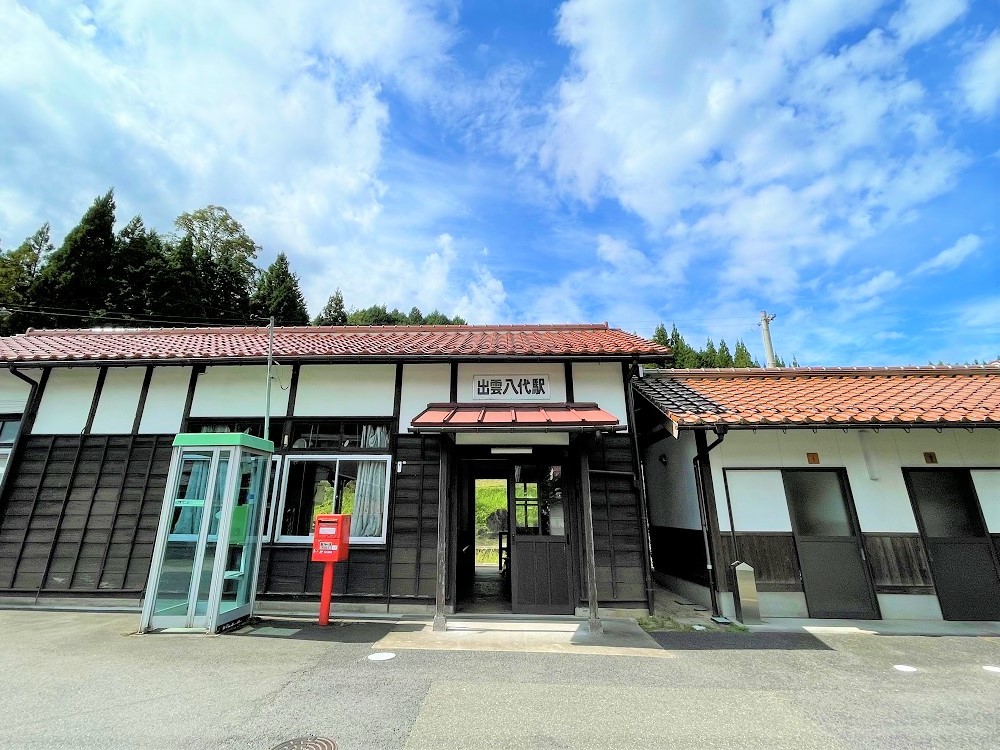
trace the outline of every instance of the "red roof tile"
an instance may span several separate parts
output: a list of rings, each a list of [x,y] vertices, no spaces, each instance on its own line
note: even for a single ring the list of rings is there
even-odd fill
[[[535,357],[597,357],[664,356],[670,352],[666,347],[603,324],[578,325],[420,326],[279,327],[274,330],[274,356],[279,359],[312,358],[346,359],[392,357],[421,358],[487,357],[502,358]],[[34,330],[24,334],[0,338],[0,359],[4,362],[41,362],[60,363],[81,361],[207,359],[233,358],[242,360],[266,358],[268,337],[267,328],[219,328],[191,329],[138,329]]]
[[[619,421],[615,416],[603,410],[595,403],[518,404],[432,403],[412,420],[411,425],[418,430],[447,431],[464,431],[485,429],[500,431],[522,430],[531,431],[547,430],[596,429],[618,426]]]
[[[859,368],[796,368],[761,370],[668,370],[649,372],[641,379],[633,380],[634,389],[679,427],[711,426],[893,424],[1000,424],[1000,367],[991,365],[978,367]]]

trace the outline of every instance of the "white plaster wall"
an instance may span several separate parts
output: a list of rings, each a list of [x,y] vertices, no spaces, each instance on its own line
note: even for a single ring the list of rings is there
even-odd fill
[[[988,531],[994,534],[1000,534],[1000,470],[973,470],[971,473],[976,492],[984,515]]]
[[[263,417],[267,371],[266,365],[209,367],[198,377],[190,417]],[[277,366],[272,368],[273,379],[271,393],[271,417],[282,417],[286,415],[292,367],[288,366]]]
[[[303,366],[300,371],[294,412],[296,416],[393,416],[396,365],[384,365],[315,365]]]
[[[128,367],[126,368],[108,368],[91,431],[96,434],[127,434],[131,433],[141,393],[146,367]]]
[[[918,530],[901,469],[907,467],[926,467],[923,452],[935,452],[939,466],[970,467],[1000,467],[1000,431],[981,429],[970,431],[962,429],[913,429],[908,433],[901,429],[863,430],[830,430],[790,429],[786,433],[780,430],[734,431],[711,453],[713,479],[722,528],[726,528],[722,469],[729,467],[745,468],[752,467],[787,468],[812,466],[846,469],[862,531],[870,533],[914,533]],[[819,453],[819,465],[808,465],[806,454],[810,452]],[[993,528],[1000,528],[1000,517],[990,515],[995,521]],[[739,530],[746,530],[737,523]]]
[[[531,402],[554,403],[566,402],[565,372],[564,365],[560,363],[508,363],[504,364],[484,363],[463,363],[458,365],[457,401],[462,402],[471,402],[475,400],[474,380],[476,376],[487,376],[508,377],[518,375],[530,377],[534,375],[547,375],[550,383],[550,398],[544,401],[531,398]],[[511,397],[512,402],[519,400]],[[574,395],[579,401],[579,395]]]
[[[928,595],[904,594],[877,594],[880,612],[883,620],[903,619],[926,620],[943,620],[943,616],[936,596],[932,594]]]
[[[597,363],[572,363],[574,399],[577,402],[596,402],[601,408],[617,417],[620,423],[627,426],[628,419],[622,374],[622,366],[620,362],[601,362]]]
[[[872,533],[917,533],[918,529],[901,470],[892,435],[885,432],[853,431],[846,433],[837,430],[837,436],[862,532]]]
[[[647,483],[651,525],[701,530],[701,523],[692,461],[697,451],[694,432],[684,431],[676,439],[669,436],[649,446],[642,461]],[[666,456],[666,466],[659,459],[660,455]]]
[[[738,532],[791,532],[791,525],[780,471],[756,470],[728,470],[726,475],[735,526]],[[725,492],[724,488],[722,493],[716,496],[720,529],[728,532],[730,528]]]
[[[9,414],[23,413],[32,387],[8,371],[0,371],[0,413]],[[23,371],[23,374],[37,382],[41,376],[40,371]]]
[[[426,408],[429,403],[450,402],[450,372],[451,368],[449,364],[405,364],[403,368],[402,388],[400,408],[399,433],[407,433],[413,419]]]
[[[54,368],[46,385],[32,431],[35,434],[80,434],[85,427],[92,403],[99,371],[95,366],[85,368]]]
[[[152,376],[139,428],[139,434],[176,434],[180,429],[192,367],[156,367]]]

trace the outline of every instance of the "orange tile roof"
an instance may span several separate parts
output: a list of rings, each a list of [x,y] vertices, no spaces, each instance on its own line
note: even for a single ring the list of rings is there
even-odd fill
[[[630,333],[608,327],[607,323],[570,325],[414,326],[277,327],[274,333],[274,357],[281,359],[303,358],[345,360],[364,358],[463,358],[604,357],[665,356],[670,349]],[[33,330],[21,335],[0,338],[0,363],[34,362],[61,363],[88,361],[214,360],[223,359],[260,360],[267,356],[268,328],[221,327],[189,329],[133,329]]]
[[[633,389],[669,418],[679,428],[706,426],[839,425],[1000,424],[1000,366],[991,365],[978,367],[847,368],[811,368],[647,371],[642,379],[633,379]]]
[[[485,429],[495,431],[509,431],[520,430],[533,431],[613,428],[619,424],[617,417],[603,410],[595,403],[510,404],[490,403],[432,403],[411,421],[412,427],[418,430],[447,431],[464,431]]]

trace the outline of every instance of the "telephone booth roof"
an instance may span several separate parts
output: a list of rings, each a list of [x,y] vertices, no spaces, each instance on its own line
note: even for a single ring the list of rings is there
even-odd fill
[[[274,442],[243,433],[182,433],[175,436],[172,446],[197,447],[237,446],[273,453],[274,449]]]

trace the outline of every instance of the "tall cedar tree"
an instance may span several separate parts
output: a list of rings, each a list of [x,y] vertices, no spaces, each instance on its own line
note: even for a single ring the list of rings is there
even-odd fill
[[[48,313],[35,315],[34,324],[51,327],[61,325],[95,325],[100,323],[108,301],[112,297],[114,282],[109,273],[113,259],[115,244],[114,228],[115,218],[115,203],[112,189],[97,199],[84,215],[80,223],[69,232],[60,248],[49,255],[47,262],[43,265],[30,289],[30,297],[35,304],[45,307],[86,311],[83,318]]]
[[[273,316],[277,325],[309,325],[309,319],[304,300],[297,277],[291,273],[286,255],[282,252],[271,265],[262,273],[251,302],[253,314],[257,319],[265,319]]]
[[[331,296],[321,312],[313,321],[313,325],[322,326],[342,326],[347,324],[348,318],[344,305],[343,295],[338,287]]]

